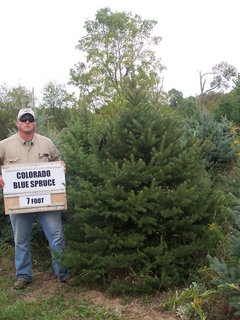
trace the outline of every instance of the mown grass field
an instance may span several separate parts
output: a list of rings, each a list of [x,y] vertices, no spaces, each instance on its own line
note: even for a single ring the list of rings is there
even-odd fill
[[[85,300],[82,300],[79,295],[81,292],[80,288],[70,287],[69,285],[60,283],[48,272],[37,273],[35,282],[23,290],[15,290],[12,288],[14,280],[13,257],[12,248],[8,248],[5,246],[1,246],[0,261],[0,320],[64,320],[83,319],[106,320],[120,320],[127,319],[114,312],[95,305]]]
[[[47,254],[44,248],[38,249],[38,253],[33,255],[33,263],[34,267],[33,274],[33,283],[29,285],[23,290],[14,290],[13,285],[15,278],[14,273],[13,250],[12,246],[5,244],[0,241],[0,320],[79,320],[172,320],[177,319],[173,313],[163,312],[160,307],[160,300],[155,297],[153,302],[149,296],[144,302],[141,297],[109,297],[103,292],[89,288],[82,287],[78,285],[63,284],[56,279],[53,274],[50,265],[50,258]]]

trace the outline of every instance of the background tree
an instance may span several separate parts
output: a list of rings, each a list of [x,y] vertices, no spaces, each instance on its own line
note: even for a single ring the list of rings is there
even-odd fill
[[[182,102],[183,102],[184,98],[183,97],[183,93],[173,88],[174,89],[169,90],[168,93],[168,100],[171,107],[175,108],[180,107]]]
[[[210,264],[212,270],[210,274],[212,282],[214,286],[218,291],[218,296],[223,295],[226,297],[232,311],[236,317],[230,319],[239,319],[240,315],[240,307],[239,303],[240,295],[239,287],[240,277],[240,268],[239,264],[240,256],[240,200],[240,181],[239,164],[235,169],[234,175],[234,179],[231,180],[229,191],[233,196],[232,201],[231,211],[232,215],[231,224],[228,230],[226,241],[225,249],[225,254],[220,253],[214,256],[209,255],[208,257]],[[218,304],[219,299],[218,297],[217,301]]]
[[[32,105],[32,92],[28,90],[24,87],[20,86],[10,88],[5,84],[0,85],[0,125],[1,129],[0,134],[0,140],[6,138],[9,134],[9,130],[15,127],[15,123],[17,114],[20,108],[27,106]]]
[[[216,120],[220,121],[220,119],[224,117],[230,121],[232,121],[233,124],[238,127],[240,126],[240,79],[239,74],[233,81],[234,84],[233,89],[231,92],[224,94],[221,95],[216,104],[214,110],[214,115]]]
[[[221,121],[222,118],[225,118],[232,122],[234,125],[239,126],[240,124],[240,105],[238,99],[236,95],[232,93],[228,93],[223,95],[222,95],[221,99],[220,99],[215,107],[214,114],[214,116],[217,121]]]
[[[48,132],[52,129],[52,131],[55,127],[57,131],[61,131],[66,125],[72,108],[76,107],[76,98],[74,93],[69,93],[65,85],[52,82],[50,82],[43,88],[43,95],[39,106],[41,110],[39,110],[39,115],[45,115],[45,120],[46,120],[45,124]]]
[[[220,117],[217,119],[217,108],[215,115],[206,110],[201,108],[194,100],[184,99],[181,108],[177,108],[177,112],[183,116],[185,120],[186,129],[190,134],[196,138],[200,149],[200,154],[205,162],[205,166],[211,178],[214,179],[219,178],[219,174],[224,175],[231,173],[237,164],[238,163],[240,147],[239,140],[239,134],[235,124],[221,113]],[[225,94],[219,99],[223,102],[225,97],[233,94]],[[228,97],[228,103],[231,101]]]
[[[143,81],[147,82],[154,92],[159,92],[162,84],[160,75],[164,68],[159,59],[157,59],[154,52],[151,48],[155,45],[158,45],[161,39],[160,37],[151,36],[152,30],[157,22],[153,20],[143,20],[140,16],[129,13],[121,12],[117,12],[113,13],[108,7],[100,10],[96,12],[95,20],[89,20],[85,22],[84,27],[86,34],[78,43],[77,47],[85,56],[85,60],[81,61],[70,70],[71,78],[70,83],[78,87],[80,91],[80,99],[85,100],[95,110],[107,105],[111,101],[115,100],[119,101],[119,93],[121,96],[121,90],[122,80],[133,74]]]
[[[217,91],[226,90],[230,87],[231,80],[233,80],[237,75],[237,68],[231,65],[226,62],[220,62],[212,67],[212,69],[210,72],[202,73],[201,71],[199,72],[200,88],[200,96],[199,94],[200,105],[203,106],[205,105],[205,99],[204,99],[207,94],[208,93],[215,90]]]
[[[238,73],[236,78],[234,80],[233,78],[234,87],[233,85],[233,89],[234,95],[235,93],[238,98],[238,102],[240,102],[240,74]]]

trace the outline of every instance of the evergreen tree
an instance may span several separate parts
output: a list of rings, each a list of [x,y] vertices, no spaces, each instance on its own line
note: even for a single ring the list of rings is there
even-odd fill
[[[217,286],[218,292],[224,293],[227,298],[230,305],[237,319],[239,319],[240,315],[240,307],[239,303],[240,295],[239,285],[240,281],[240,268],[239,264],[240,258],[240,202],[239,198],[240,196],[240,175],[239,166],[237,166],[234,173],[234,177],[231,181],[230,189],[229,190],[233,196],[231,205],[232,211],[232,223],[228,230],[228,234],[226,238],[225,254],[223,254],[213,257],[212,255],[208,255],[208,259],[212,270],[212,283]]]
[[[219,174],[229,174],[234,168],[238,162],[240,149],[238,128],[230,121],[226,117],[222,117],[218,122],[213,117],[208,111],[199,109],[195,104],[195,108],[191,105],[186,104],[178,111],[185,118],[189,133],[193,135],[198,141],[201,151],[200,153],[205,162],[205,166],[212,178],[213,179],[219,178]]]
[[[235,222],[230,234],[229,235],[228,252],[229,256],[225,256],[223,260],[217,257],[208,256],[211,268],[215,273],[213,278],[212,283],[216,285],[220,292],[222,292],[227,296],[229,304],[234,310],[234,314],[239,317],[240,315],[240,308],[239,304],[240,292],[239,288],[240,276],[240,270],[239,263],[240,255],[239,251],[240,247],[240,226],[239,209],[239,202],[234,213]]]
[[[80,276],[81,280],[94,281],[98,278],[112,284],[113,288],[117,278],[122,280],[123,290],[153,290],[179,284],[187,278],[192,270],[205,258],[210,246],[207,234],[208,225],[212,220],[213,214],[220,214],[222,202],[218,190],[214,189],[200,157],[198,147],[194,138],[187,136],[183,121],[171,110],[151,101],[142,90],[132,89],[126,98],[126,105],[111,119],[107,121],[100,116],[85,112],[81,112],[81,118],[76,120],[62,135],[62,144],[64,156],[68,165],[69,199],[73,213],[67,234],[69,249],[64,256],[64,260],[72,271]]]

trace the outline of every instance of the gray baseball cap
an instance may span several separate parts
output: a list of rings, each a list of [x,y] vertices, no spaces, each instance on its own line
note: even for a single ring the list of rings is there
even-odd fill
[[[35,120],[35,114],[33,110],[34,109],[28,108],[23,108],[21,109],[20,109],[17,117],[18,121],[23,115],[28,114],[32,115]]]

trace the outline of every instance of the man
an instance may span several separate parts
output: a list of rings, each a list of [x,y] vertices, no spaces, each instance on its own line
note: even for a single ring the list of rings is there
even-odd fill
[[[58,211],[53,211],[49,212],[32,214],[34,213],[10,214],[10,219],[13,231],[15,247],[15,257],[16,279],[14,285],[14,289],[22,289],[32,282],[32,265],[30,247],[30,240],[34,216],[37,216],[50,247],[53,271],[61,282],[67,282],[69,278],[67,270],[59,265],[59,260],[55,259],[54,252],[61,253],[65,247],[64,238],[61,221],[61,213]],[[60,161],[60,156],[59,151],[50,139],[39,134],[35,133],[36,127],[36,121],[34,111],[30,108],[24,108],[19,111],[16,123],[18,129],[17,133],[5,139],[0,142],[0,165],[35,163],[53,161]],[[4,181],[0,174],[0,188],[4,188]]]

